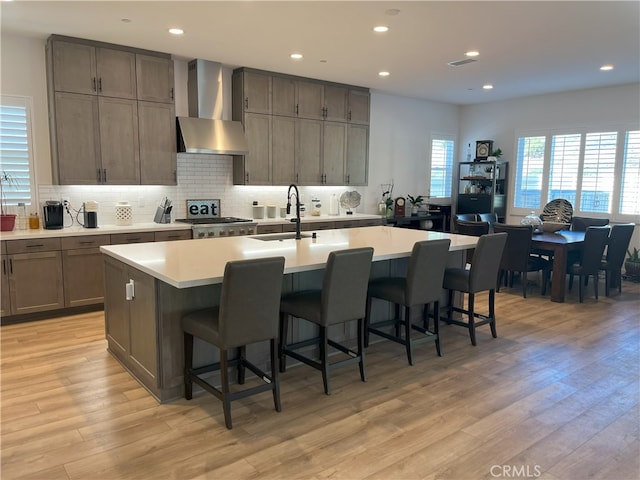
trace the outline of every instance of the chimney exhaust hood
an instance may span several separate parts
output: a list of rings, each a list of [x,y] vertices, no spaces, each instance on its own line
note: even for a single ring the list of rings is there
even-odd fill
[[[244,133],[242,122],[225,119],[226,109],[231,109],[231,104],[226,100],[231,98],[230,82],[225,81],[221,64],[204,60],[196,59],[189,62],[188,67],[188,107],[189,117],[177,117],[178,152],[205,154],[234,155],[243,155],[248,153],[248,146]]]

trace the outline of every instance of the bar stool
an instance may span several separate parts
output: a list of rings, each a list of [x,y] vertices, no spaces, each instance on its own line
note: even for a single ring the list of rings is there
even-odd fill
[[[231,408],[231,401],[268,390],[272,391],[276,411],[281,411],[276,350],[276,340],[278,332],[278,317],[285,257],[272,257],[260,259],[233,261],[226,264],[221,290],[219,307],[210,308],[189,313],[182,318],[182,328],[184,333],[185,397],[189,401],[192,397],[192,383],[196,383],[222,401],[226,428],[232,429]],[[246,345],[270,340],[271,366],[271,376],[265,373],[246,359]],[[193,340],[195,336],[217,347],[220,352],[220,362],[197,368],[193,367]],[[231,366],[238,366],[238,384],[244,384],[245,367],[266,383],[236,392],[230,392],[228,369]],[[203,379],[200,375],[220,370],[221,385],[220,390]],[[238,347],[238,358],[229,361],[229,350]]]
[[[450,239],[416,242],[413,248],[406,277],[392,277],[376,279],[369,282],[366,322],[367,326],[367,340],[364,344],[368,345],[368,334],[372,333],[405,346],[406,350],[408,363],[413,366],[412,345],[429,341],[435,341],[437,354],[441,356],[439,332],[439,300],[442,289],[443,280],[450,244]],[[370,324],[372,298],[378,298],[393,303],[395,308],[395,314],[393,319]],[[411,314],[413,308],[424,305],[423,318],[423,325],[419,326],[412,323]],[[432,302],[434,307],[434,332],[428,330],[428,323],[429,306]],[[391,325],[395,325],[395,336],[379,329]],[[400,306],[405,306],[404,321],[400,315]],[[421,336],[417,338],[411,338],[414,330],[420,332]],[[400,327],[404,323],[404,339],[400,334]]]
[[[324,274],[322,290],[303,291],[284,296],[280,303],[280,372],[286,371],[286,356],[289,356],[322,372],[325,393],[330,395],[329,371],[358,362],[362,381],[366,381],[364,343],[364,325],[367,289],[373,253],[373,248],[367,247],[330,252]],[[289,318],[293,316],[314,323],[319,327],[319,333],[316,337],[287,345]],[[328,338],[328,330],[331,325],[344,323],[352,320],[357,320],[357,347],[356,351]],[[304,356],[295,350],[315,344],[319,345],[319,361]],[[329,364],[328,355],[329,346],[347,354],[349,358]]]
[[[468,329],[472,345],[476,345],[475,328],[489,323],[493,338],[497,337],[495,321],[495,311],[494,304],[500,264],[508,233],[498,233],[482,235],[478,240],[469,269],[449,267],[445,270],[443,286],[449,290],[448,298],[449,302],[447,323],[462,326]],[[489,290],[489,315],[478,314],[475,310],[475,293]],[[468,308],[453,307],[453,296],[454,290],[468,294]],[[462,313],[468,316],[468,322],[459,321],[452,318],[454,311]],[[479,323],[474,320],[480,318]]]

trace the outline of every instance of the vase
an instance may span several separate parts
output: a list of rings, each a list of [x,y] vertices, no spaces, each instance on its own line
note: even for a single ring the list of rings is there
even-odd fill
[[[16,215],[14,214],[3,214],[1,215],[0,216],[0,231],[13,231],[15,225]]]

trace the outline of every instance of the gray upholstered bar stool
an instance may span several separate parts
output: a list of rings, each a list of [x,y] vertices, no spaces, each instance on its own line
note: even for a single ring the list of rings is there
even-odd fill
[[[489,323],[492,335],[496,339],[495,311],[494,304],[500,264],[508,233],[503,233],[487,234],[479,237],[469,269],[448,267],[445,271],[443,286],[449,290],[449,299],[447,323],[462,326],[468,329],[472,345],[476,345],[475,328]],[[475,309],[475,294],[484,291],[489,291],[488,315],[479,314]],[[466,293],[468,297],[468,309],[453,306],[453,295],[454,291]],[[454,310],[468,316],[468,322],[452,319]],[[477,317],[480,321],[476,322]]]
[[[431,341],[435,342],[437,354],[441,357],[441,351],[439,335],[439,300],[442,290],[443,278],[448,256],[448,252],[450,245],[450,239],[416,242],[412,250],[406,277],[392,277],[376,279],[369,282],[367,305],[367,345],[369,332],[400,344],[405,345],[408,363],[413,366],[412,345]],[[395,314],[393,319],[370,323],[372,298],[377,298],[393,303],[395,307]],[[413,323],[411,317],[412,309],[419,306],[424,306],[423,317],[423,325],[419,326]],[[428,331],[429,304],[434,305],[434,331]],[[380,328],[395,325],[395,335],[390,334]],[[400,306],[405,306],[404,319],[400,317]],[[420,332],[421,336],[412,338],[412,331]],[[400,334],[400,325],[404,325],[404,338]]]
[[[280,304],[280,368],[283,373],[286,369],[286,356],[289,356],[322,372],[325,393],[330,395],[329,370],[358,362],[362,381],[366,381],[364,345],[364,321],[366,306],[366,296],[373,252],[373,248],[367,247],[330,252],[324,273],[322,290],[303,291],[284,296]],[[357,320],[357,352],[352,350],[341,344],[328,338],[328,330],[330,326],[347,322],[353,320]],[[296,317],[316,324],[319,328],[319,336],[287,345],[288,326],[290,317]],[[315,344],[319,345],[319,361],[302,355],[295,350]],[[347,359],[330,363],[328,357],[329,346],[349,355]]]
[[[184,353],[185,369],[184,378],[186,399],[192,399],[192,382],[196,383],[222,401],[226,428],[232,429],[231,408],[231,401],[265,391],[272,391],[276,411],[281,411],[276,346],[278,327],[279,306],[282,288],[284,257],[232,261],[227,263],[222,284],[219,307],[210,308],[189,313],[182,318],[182,327],[184,334]],[[194,336],[217,347],[220,352],[220,362],[193,369],[193,350]],[[246,359],[246,345],[270,340],[271,375],[268,375]],[[238,366],[238,384],[244,384],[245,367],[265,382],[240,391],[231,392],[228,371],[230,366]],[[221,385],[220,390],[203,379],[200,375],[220,370]],[[238,358],[229,360],[230,350],[238,347]]]

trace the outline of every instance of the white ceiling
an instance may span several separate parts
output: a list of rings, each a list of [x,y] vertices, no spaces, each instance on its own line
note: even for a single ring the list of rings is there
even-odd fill
[[[53,33],[167,52],[181,59],[200,58],[220,62],[229,66],[245,66],[368,87],[386,93],[464,105],[553,92],[640,82],[640,2],[634,1],[528,1],[450,1],[316,1],[275,2],[261,1],[105,1],[18,1],[0,3],[2,34],[15,33],[43,38]],[[458,67],[447,66],[448,62],[464,59],[464,53],[472,48],[481,52],[477,62]],[[375,34],[371,29],[375,24],[387,24],[391,30],[385,34]],[[181,38],[167,34],[168,27],[181,27],[187,32]],[[302,61],[291,61],[288,55],[295,51],[305,54]],[[601,72],[598,67],[606,63],[615,64],[614,71]],[[390,77],[382,78],[376,74],[382,70],[390,71]],[[486,82],[496,87],[489,91],[481,89]],[[399,9],[398,15],[388,15],[388,9]]]

